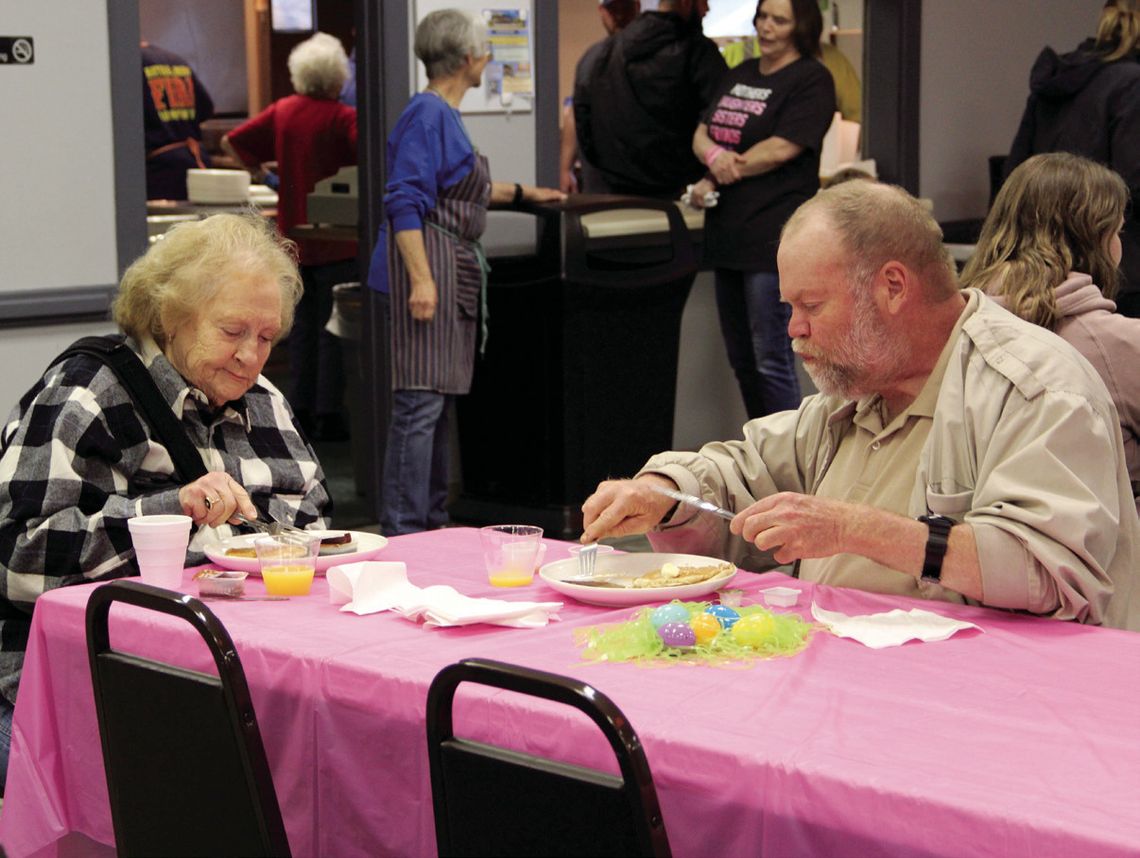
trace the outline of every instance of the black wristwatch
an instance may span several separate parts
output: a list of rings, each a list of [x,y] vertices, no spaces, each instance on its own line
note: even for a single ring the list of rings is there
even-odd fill
[[[947,549],[950,531],[955,523],[952,519],[936,514],[918,516],[919,521],[927,524],[929,531],[925,552],[925,557],[921,577],[924,580],[940,584],[943,560]]]

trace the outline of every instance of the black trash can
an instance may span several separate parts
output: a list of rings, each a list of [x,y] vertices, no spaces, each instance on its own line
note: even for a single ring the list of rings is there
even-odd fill
[[[572,538],[582,531],[581,504],[603,478],[632,475],[650,455],[672,446],[680,320],[698,266],[694,246],[679,210],[673,203],[641,198],[578,195],[565,203],[531,209],[542,221],[538,251],[534,256],[493,259],[488,291],[489,338],[484,355],[477,357],[471,394],[458,400],[458,417],[463,489],[450,511],[454,520],[473,524],[517,522],[542,525],[549,536]],[[628,220],[648,222],[644,229],[629,229]],[[587,216],[605,213],[606,224]]]

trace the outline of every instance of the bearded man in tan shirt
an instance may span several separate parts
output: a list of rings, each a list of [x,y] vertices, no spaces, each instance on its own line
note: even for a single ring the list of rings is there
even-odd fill
[[[1057,336],[1014,317],[975,290],[961,291],[938,225],[916,200],[900,188],[859,180],[825,190],[800,208],[785,226],[778,255],[782,299],[793,308],[788,333],[820,393],[806,398],[799,408],[747,422],[742,440],[710,443],[697,452],[667,452],[653,457],[633,480],[604,481],[583,506],[585,543],[602,537],[646,532],[657,550],[715,554],[754,570],[794,562],[802,579],[869,590],[984,605],[1123,628],[1140,628],[1140,598],[1133,586],[1140,532],[1114,406],[1093,367]],[[700,496],[736,513],[732,522],[701,514],[653,491],[657,485]]]

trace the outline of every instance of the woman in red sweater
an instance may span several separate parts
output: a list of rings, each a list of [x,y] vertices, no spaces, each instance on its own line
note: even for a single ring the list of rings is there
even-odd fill
[[[224,137],[221,148],[257,171],[265,162],[276,161],[280,179],[277,224],[282,236],[292,238],[293,227],[306,222],[306,198],[319,180],[335,174],[342,166],[357,164],[357,111],[337,101],[348,74],[348,58],[338,38],[320,32],[295,47],[289,56],[288,65],[295,94],[280,99]],[[289,340],[291,387],[288,397],[301,427],[315,440],[345,440],[349,428],[344,416],[344,375],[340,345],[325,328],[333,307],[332,286],[358,280],[355,241],[327,241],[301,238],[297,240],[304,291]]]

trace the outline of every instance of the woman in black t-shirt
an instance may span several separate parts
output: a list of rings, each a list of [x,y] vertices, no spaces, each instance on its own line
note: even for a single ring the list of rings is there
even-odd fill
[[[816,0],[761,0],[754,19],[762,51],[759,61],[749,61],[729,71],[694,136],[693,149],[710,171],[693,189],[693,202],[698,205],[708,190],[720,189],[719,203],[705,212],[705,261],[715,268],[718,311],[729,357],[750,418],[797,407],[801,399],[787,327],[790,311],[780,303],[776,251],[781,228],[792,212],[818,190],[820,148],[836,109],[834,84],[828,71],[816,58],[823,23]]]

